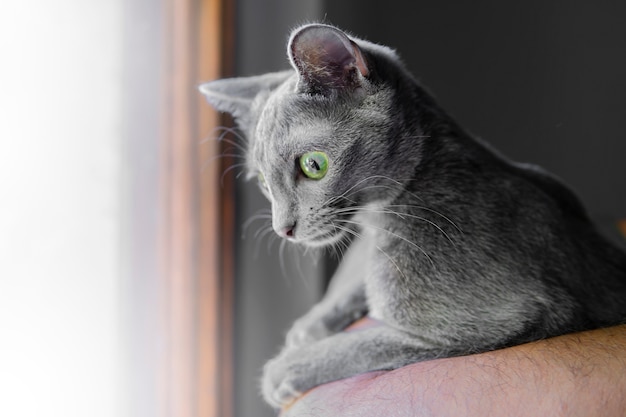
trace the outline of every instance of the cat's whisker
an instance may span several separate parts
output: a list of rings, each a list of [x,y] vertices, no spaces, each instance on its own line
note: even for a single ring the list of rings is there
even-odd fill
[[[443,234],[449,242],[456,246],[455,242],[451,238],[449,234],[439,225],[433,221],[423,217],[408,213],[402,213],[391,209],[390,207],[399,207],[402,205],[391,205],[389,206],[384,206],[380,209],[370,206],[356,206],[337,209],[333,210],[331,214],[335,215],[356,214],[360,212],[366,212],[384,214],[391,214],[403,219],[410,218],[422,221],[431,225]],[[415,207],[429,211],[442,217],[453,225],[457,230],[462,231],[451,221],[440,213],[422,206],[413,206]]]
[[[241,152],[245,154],[248,151],[245,147],[238,143],[230,139],[225,137],[225,134],[223,134],[216,140],[219,142],[227,143],[228,144],[232,147],[227,149],[236,150],[237,152]]]
[[[198,145],[200,146],[209,142],[210,141],[219,141],[224,133],[223,131],[227,129],[227,128],[222,126],[218,126],[214,128],[213,128],[209,134],[205,137],[202,139],[198,141]],[[215,136],[213,135],[218,132],[220,132],[219,136]]]
[[[404,278],[405,282],[407,283],[408,279],[406,276],[395,261],[390,257],[392,256],[389,255],[377,245],[374,245],[378,251],[382,253],[394,266],[400,275]]]
[[[302,268],[302,261],[304,256],[307,256],[309,248],[308,246],[304,246],[304,253],[300,256],[296,256],[296,267],[298,274],[302,281],[303,285],[306,289],[307,291],[311,291],[311,286],[309,281],[306,277]],[[297,248],[295,245],[291,245],[292,247],[296,247],[297,250]]]
[[[241,142],[245,145],[244,149],[245,151],[249,144],[249,141],[247,137],[240,130],[240,129],[234,127],[230,128],[224,128],[227,132],[231,133],[237,140]]]
[[[237,148],[230,146],[231,147],[224,148],[221,153],[224,154],[231,154],[243,156],[239,154]]]
[[[254,259],[258,259],[260,251],[261,244],[264,237],[273,232],[273,229],[268,225],[264,225],[266,226],[262,226],[254,233],[255,244],[253,252],[253,257]]]
[[[380,175],[365,178],[343,193],[330,199],[324,204],[327,205],[341,198],[344,198],[353,203],[354,201],[346,197],[359,191],[375,188],[386,188],[393,191],[395,190],[391,185],[376,184],[361,188],[358,190],[354,190],[354,188],[362,183],[362,182],[377,178],[381,178],[393,182],[396,186],[405,188],[405,184],[401,181],[409,182],[416,179],[404,179],[398,180],[388,177]],[[429,211],[440,216],[450,223],[461,232],[459,227],[447,217],[438,211],[422,205],[406,205],[406,207],[414,207]],[[404,190],[405,194],[413,197],[417,200],[423,203],[424,199],[414,193]],[[395,206],[399,207],[402,205],[397,205]]]
[[[344,257],[346,252],[349,248],[349,242],[348,244],[349,239],[343,239],[338,242],[340,246],[340,251],[341,259]]]
[[[343,240],[339,240],[335,245],[330,245],[329,248],[333,253],[332,254],[334,255],[335,259],[340,260],[345,256],[345,244]],[[335,226],[335,230],[339,230],[336,228]]]
[[[359,181],[341,194],[337,196],[332,197],[325,202],[324,202],[323,206],[329,206],[342,198],[346,199],[354,204],[355,202],[347,197],[360,191],[376,188],[380,188],[387,189],[392,191],[403,190],[405,194],[413,197],[419,201],[424,203],[424,200],[416,194],[406,190],[406,186],[403,182],[407,182],[414,181],[414,179],[396,179],[382,175],[372,175]],[[394,186],[386,184],[376,184],[370,185],[356,189],[365,182],[369,181],[379,179],[390,181]],[[398,189],[394,188],[395,186],[399,187]]]
[[[453,245],[456,245],[454,241],[450,237],[438,224],[426,218],[408,213],[401,213],[394,210],[388,209],[388,206],[384,206],[384,207],[380,209],[376,209],[372,207],[365,206],[359,208],[359,211],[366,212],[376,213],[381,214],[391,214],[403,219],[410,218],[422,221],[431,225],[443,234],[449,242],[450,241]],[[338,211],[334,213],[341,213],[341,210],[336,210]]]
[[[384,189],[395,191],[397,190],[392,187],[392,186],[380,184],[373,184],[375,185],[371,185],[361,188],[360,188],[349,193],[345,196],[339,196],[339,198],[343,198],[351,202],[355,203],[355,202],[347,197],[347,196],[360,192],[367,190],[379,188]]]
[[[342,239],[337,242],[337,243],[333,245],[329,245],[327,249],[332,252],[336,259],[340,260],[344,257],[344,253],[342,249],[344,243]],[[331,220],[327,223],[334,229],[335,233],[339,233],[338,230],[339,230],[337,226]]]
[[[281,239],[281,242],[279,246],[279,263],[283,279],[286,283],[289,288],[291,286],[291,282],[288,278],[288,273],[285,261],[284,260],[284,252],[287,241],[285,239]]]
[[[259,250],[258,246],[260,246],[264,238],[268,236],[270,237],[270,241],[266,245],[269,246],[271,242],[271,238],[274,233],[273,229],[270,224],[266,224],[266,225],[259,229],[255,234],[254,238],[258,243],[257,247],[255,249],[255,254],[258,255]]]
[[[231,171],[238,168],[242,167],[246,165],[245,163],[237,163],[239,164],[234,164],[225,169],[220,178],[220,183],[223,188],[224,186],[224,179],[227,174]],[[242,171],[237,174],[235,178],[239,177],[243,171]]]
[[[401,182],[403,181],[407,182],[414,181],[414,179],[404,179],[402,180],[394,179],[390,177],[382,175],[380,175],[377,177],[390,181],[403,189],[403,191],[409,195],[410,195],[423,202],[423,199],[415,194],[406,190],[406,185]]]
[[[421,252],[430,262],[433,267],[435,266],[432,259],[423,248],[406,238],[394,232],[388,230],[384,228],[361,222],[354,221],[342,219],[340,221],[345,223],[358,225],[362,227],[368,228],[372,228],[377,230],[385,232],[407,243]]]
[[[271,210],[266,208],[265,209],[261,209],[256,213],[249,218],[243,223],[242,228],[243,234],[242,232],[242,237],[245,237],[245,233],[248,227],[253,223],[258,220],[271,220],[272,217]]]
[[[438,211],[425,206],[417,205],[386,205],[385,207],[392,208],[390,207],[405,208],[415,208],[431,212],[432,213],[439,216],[443,219],[447,221],[449,223],[455,228],[456,228],[458,232],[463,233],[463,230],[453,221],[448,217]]]
[[[422,205],[397,205],[389,204],[383,206],[384,209],[399,208],[413,208],[422,210],[430,212],[440,217],[446,221],[454,227],[458,232],[463,233],[463,230],[453,221],[448,217],[438,211]],[[355,206],[342,208],[333,210],[333,214],[348,214],[352,213],[356,214],[360,211],[371,211],[376,210],[370,206],[361,205],[359,206]],[[428,220],[418,216],[417,216],[406,213],[398,213],[393,210],[389,210],[388,212],[400,216],[405,216],[419,219]]]
[[[222,141],[233,144],[238,147],[245,152],[246,148],[234,141],[226,137],[227,134],[231,134],[238,140],[242,142],[247,146],[248,142],[247,138],[240,132],[236,129],[223,126],[218,126],[212,130],[211,135],[201,140],[198,144],[203,145],[209,141],[214,140],[219,142]],[[217,137],[213,137],[212,134],[221,131],[220,135]]]
[[[333,226],[338,229],[343,231],[359,239],[363,238],[362,237],[362,235],[351,228],[340,225],[337,224],[333,222]]]
[[[255,234],[254,238],[259,240],[262,239],[269,234],[273,232],[273,228],[269,224],[259,230],[263,231],[261,233],[257,232],[259,234]]]
[[[408,280],[406,276],[402,271],[396,262],[382,249],[377,245],[374,245],[377,250],[385,256],[396,269],[398,272],[404,279],[406,281]],[[362,235],[353,230],[349,228],[338,225],[336,225],[337,228],[355,236],[356,238],[360,238],[363,236]]]
[[[402,218],[408,217],[425,222],[431,225],[444,235],[447,240],[455,246],[457,245],[451,238],[446,231],[443,230],[441,226],[434,222],[430,220],[423,217],[406,213],[399,213],[392,210],[386,210],[385,213],[393,214]]]
[[[200,168],[200,172],[204,172],[212,163],[219,159],[223,158],[228,157],[236,159],[246,159],[245,156],[237,154],[229,153],[221,153],[223,154],[216,155],[210,158],[202,164]]]
[[[367,210],[367,206],[363,205],[356,205],[358,206],[354,206],[339,208],[334,209],[330,212],[333,214],[355,214],[363,210]]]
[[[357,187],[365,182],[370,181],[374,179],[391,179],[385,176],[379,175],[373,175],[364,178],[359,181],[341,194],[337,196],[332,197],[322,204],[322,206],[327,206],[333,203],[339,199],[344,197],[350,194]]]
[[[271,256],[272,247],[277,241],[282,243],[287,241],[278,236],[276,233],[271,233],[269,236],[270,236],[270,242],[267,247],[267,255],[270,256]],[[273,232],[273,228],[272,231]]]

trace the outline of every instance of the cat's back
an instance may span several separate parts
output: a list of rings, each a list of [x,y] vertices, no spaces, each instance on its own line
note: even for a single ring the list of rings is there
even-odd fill
[[[511,164],[527,182],[531,183],[543,194],[543,198],[553,200],[558,210],[555,214],[558,222],[562,223],[563,231],[562,242],[552,250],[558,251],[562,248],[570,248],[568,260],[575,266],[575,273],[563,278],[569,289],[591,314],[589,318],[595,325],[609,325],[626,320],[626,252],[608,239],[599,231],[596,225],[589,217],[583,205],[574,192],[556,177],[537,166],[526,164]]]
[[[624,322],[626,318],[626,253],[602,235],[589,217],[583,205],[574,192],[555,176],[536,166],[511,162],[479,142],[464,138],[453,146],[447,144],[444,150],[438,151],[432,163],[426,162],[419,173],[425,181],[417,182],[411,192],[424,197],[425,201],[437,204],[435,208],[457,222],[463,233],[458,234],[458,249],[467,258],[454,260],[460,265],[456,269],[466,271],[478,265],[485,269],[501,268],[509,276],[501,278],[501,282],[527,282],[530,289],[545,291],[548,298],[555,294],[552,308],[558,311],[558,303],[565,302],[575,305],[576,317],[568,327],[591,328]],[[477,271],[477,276],[483,276],[485,271]],[[433,232],[433,239],[441,239]]]
[[[533,164],[523,163],[511,163],[511,169],[526,180],[556,203],[563,215],[577,219],[585,223],[589,223],[590,219],[584,206],[576,194],[561,180],[549,172],[538,166]]]

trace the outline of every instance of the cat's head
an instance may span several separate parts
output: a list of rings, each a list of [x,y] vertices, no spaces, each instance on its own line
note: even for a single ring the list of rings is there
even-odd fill
[[[298,28],[291,34],[288,45],[288,55],[293,69],[259,76],[217,80],[201,86],[201,90],[216,109],[231,113],[248,139],[247,164],[248,176],[259,178],[259,184],[272,205],[273,228],[281,237],[312,246],[320,246],[337,241],[353,226],[349,219],[359,210],[389,201],[397,192],[404,179],[409,178],[420,156],[419,142],[410,138],[419,134],[419,128],[406,122],[405,107],[398,96],[407,94],[409,78],[392,49],[354,38],[331,26],[315,24]]]

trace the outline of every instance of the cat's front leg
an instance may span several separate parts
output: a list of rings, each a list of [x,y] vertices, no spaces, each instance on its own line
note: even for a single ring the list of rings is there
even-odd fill
[[[302,317],[296,320],[286,335],[286,347],[290,349],[313,343],[319,340],[330,336],[344,329],[352,323],[367,314],[368,310],[364,284],[354,288],[350,291],[336,298],[326,298],[316,305],[306,314]]]
[[[368,241],[360,240],[352,243],[332,279],[327,292],[321,301],[317,304],[306,314],[295,322],[287,334],[286,341],[288,347],[295,347],[311,343],[339,332],[368,312],[367,300],[365,292],[365,277],[367,273],[367,260]]]
[[[321,384],[370,371],[395,369],[410,363],[447,355],[446,350],[410,334],[384,325],[380,326],[339,333],[314,343],[293,349],[287,348],[265,365],[262,383],[263,396],[268,403],[276,407],[282,407],[292,402],[306,391]]]

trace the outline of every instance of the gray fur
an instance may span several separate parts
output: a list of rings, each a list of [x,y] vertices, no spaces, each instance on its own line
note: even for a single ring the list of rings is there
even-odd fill
[[[391,49],[351,37],[328,25],[307,25],[294,30],[287,50],[294,70],[256,77],[214,81],[200,88],[217,110],[231,112],[250,141],[247,158],[249,176],[263,175],[277,233],[293,225],[293,242],[309,246],[344,245],[348,237],[355,238],[323,300],[292,326],[284,350],[265,366],[262,384],[264,398],[274,406],[282,406],[313,386],[367,371],[396,368],[419,360],[480,352],[571,332],[625,322],[626,314],[626,255],[598,234],[575,195],[551,175],[536,167],[510,162],[458,126],[405,69]],[[319,181],[302,176],[297,157],[312,150],[323,150],[330,158],[328,174]],[[340,331],[365,313],[383,322],[384,326],[347,333]]]

